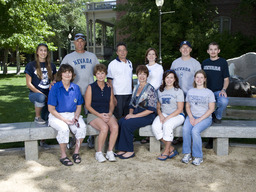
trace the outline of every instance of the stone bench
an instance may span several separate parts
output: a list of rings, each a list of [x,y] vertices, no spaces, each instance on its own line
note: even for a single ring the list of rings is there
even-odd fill
[[[229,138],[256,138],[256,121],[245,121],[227,120],[223,120],[221,124],[214,124],[205,130],[201,133],[201,137],[212,138],[214,138],[213,144],[213,148],[216,154],[220,156],[224,155],[228,155],[229,147]],[[160,153],[160,141],[157,141],[154,136],[152,130],[151,125],[149,125],[139,129],[139,135],[142,136],[150,137],[150,152],[153,152]],[[182,137],[182,126],[178,126],[174,131],[174,136],[177,137]]]
[[[46,125],[40,125],[34,122],[23,122],[19,123],[8,123],[0,124],[0,143],[22,142],[24,142],[25,152],[25,156],[26,160],[38,160],[38,140],[52,139],[56,139],[57,132],[52,128]],[[87,125],[87,129],[86,136],[95,136],[96,138],[95,143],[97,143],[97,137],[99,133],[96,129],[93,128],[89,125]],[[97,147],[96,144],[95,147]]]

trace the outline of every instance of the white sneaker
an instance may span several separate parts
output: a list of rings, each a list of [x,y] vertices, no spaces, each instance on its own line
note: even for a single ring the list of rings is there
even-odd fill
[[[190,163],[188,162],[192,160],[191,154],[185,154],[181,161],[184,163],[187,163],[185,164]]]
[[[96,160],[101,163],[106,161],[106,158],[104,157],[102,152],[96,152],[95,155]]]
[[[116,159],[114,155],[113,151],[107,151],[106,158],[107,159],[112,162],[116,161]]]
[[[192,164],[196,165],[196,166],[200,165],[203,161],[203,158],[196,158],[198,157],[194,158],[194,161],[193,159]]]

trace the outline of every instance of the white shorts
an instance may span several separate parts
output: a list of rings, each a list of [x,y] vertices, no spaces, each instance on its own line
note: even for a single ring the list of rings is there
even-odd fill
[[[152,127],[152,129],[153,133],[157,140],[159,140],[163,138],[163,140],[168,141],[173,141],[173,129],[174,129],[179,126],[182,125],[185,119],[184,116],[179,114],[179,115],[176,116],[171,118],[168,120],[163,124],[160,121],[160,119],[158,115],[153,122]],[[163,116],[165,117],[169,116],[167,114],[163,113]]]
[[[67,124],[63,121],[57,118],[53,115],[50,112],[48,122],[49,120],[49,126],[50,126],[56,130],[57,130],[58,134],[57,134],[56,138],[59,144],[64,143],[68,143],[69,139],[69,131],[71,131],[75,136],[77,140],[80,139],[85,138],[86,134],[86,125],[83,119],[83,116],[80,115],[78,120],[79,126],[79,128],[74,125],[69,125]],[[72,120],[74,117],[74,111],[73,113],[67,112],[63,113],[58,113],[66,119]]]

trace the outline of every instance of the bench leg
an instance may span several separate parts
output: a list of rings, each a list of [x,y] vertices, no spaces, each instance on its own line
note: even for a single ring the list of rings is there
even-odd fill
[[[215,152],[218,156],[221,156],[228,155],[229,145],[229,138],[215,138],[213,141],[213,148]]]
[[[37,161],[38,159],[38,144],[37,140],[35,141],[25,141],[25,156],[26,160],[32,160]]]
[[[155,153],[160,153],[160,141],[156,140],[155,137],[150,137],[150,147],[149,145],[150,149],[150,152]]]

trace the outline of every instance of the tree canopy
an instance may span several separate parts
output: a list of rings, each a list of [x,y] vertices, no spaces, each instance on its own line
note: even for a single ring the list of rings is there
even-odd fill
[[[47,15],[54,12],[58,13],[60,9],[58,4],[54,3],[54,1],[42,0],[18,0],[20,1],[12,0],[0,0],[0,7],[1,11],[0,16],[0,25],[5,27],[1,27],[0,32],[0,47],[10,48],[14,50],[18,47],[22,51],[33,53],[36,45],[42,42],[46,42],[46,37],[55,35],[51,28],[46,21]],[[48,42],[48,45],[54,50],[53,43]]]
[[[234,34],[226,33],[220,34],[216,24],[213,19],[218,15],[217,8],[210,4],[209,0],[175,0],[171,1],[165,1],[161,11],[164,12],[175,11],[175,13],[162,15],[162,58],[164,67],[169,68],[173,60],[180,57],[179,47],[180,41],[187,40],[192,43],[193,49],[191,55],[201,62],[210,56],[206,52],[208,44],[213,41],[217,41],[221,45],[223,56],[229,58],[236,56],[242,52],[242,51],[249,50],[248,43],[251,42],[248,37],[238,33]],[[118,5],[117,11],[125,11],[126,15],[122,16],[120,21],[117,21],[116,26],[120,34],[128,37],[124,40],[127,42],[129,53],[128,57],[137,65],[144,63],[144,58],[146,50],[150,47],[156,48],[159,51],[159,11],[154,1],[140,0],[128,0],[126,4]],[[255,0],[242,0],[243,10],[245,6],[251,8],[255,7]],[[254,43],[256,39],[254,38]]]

